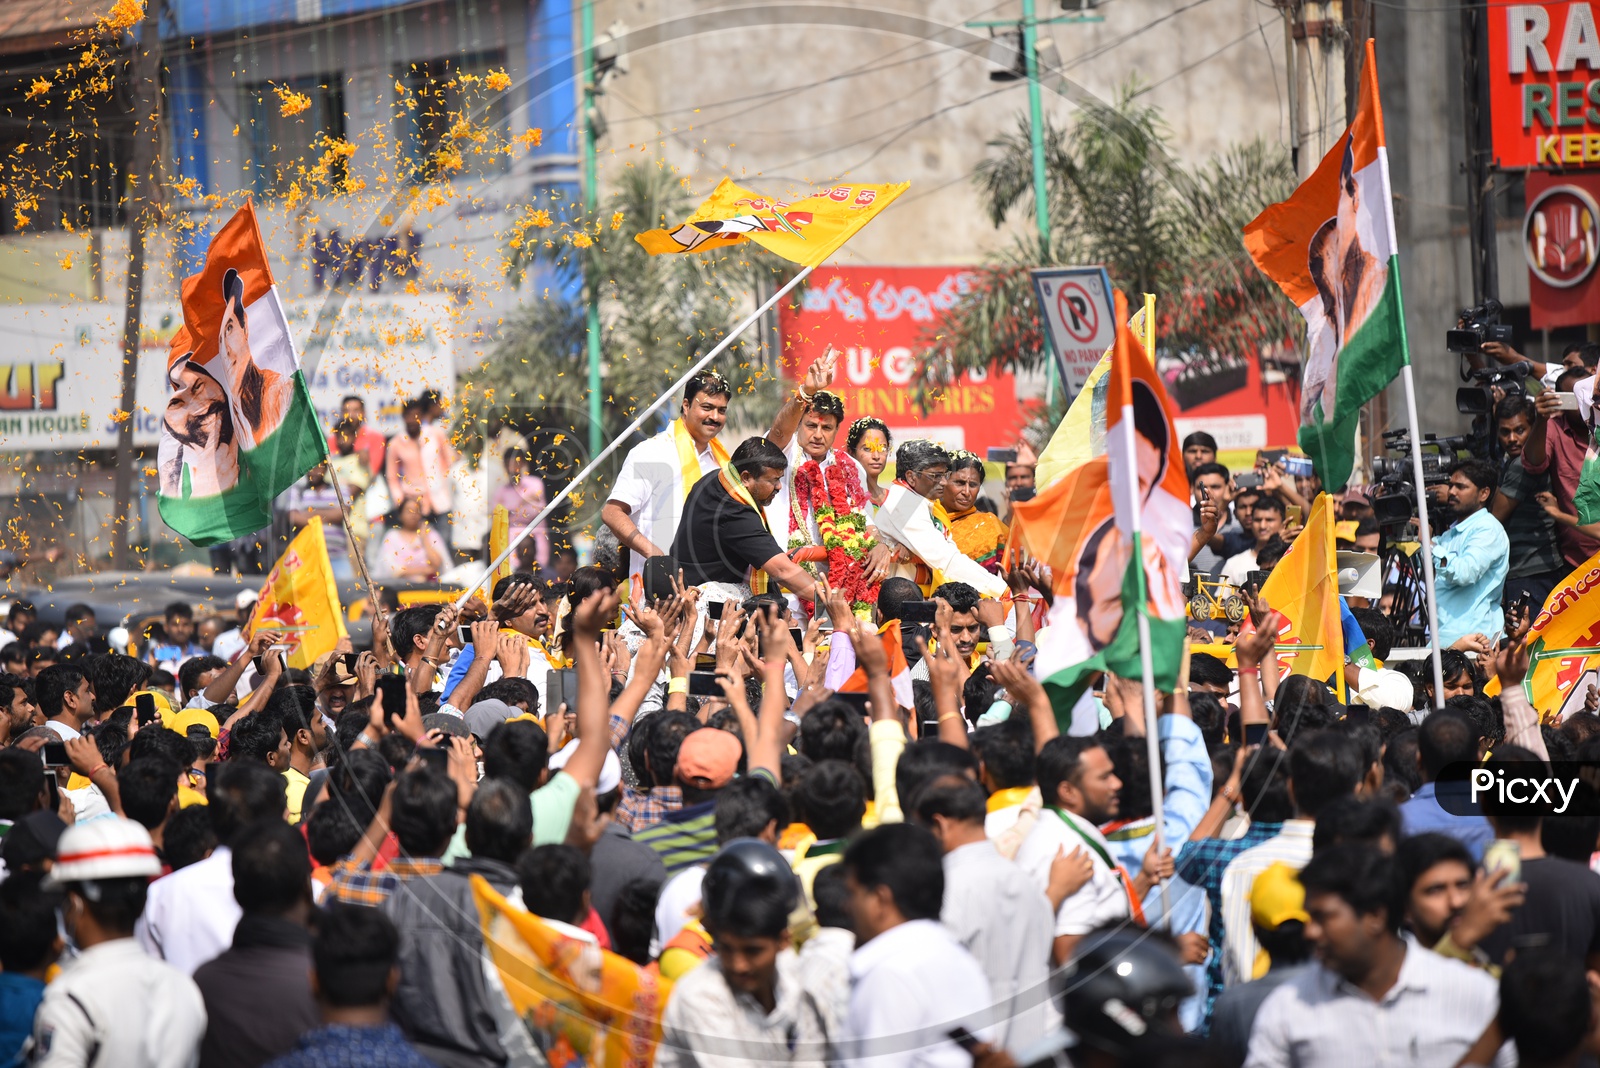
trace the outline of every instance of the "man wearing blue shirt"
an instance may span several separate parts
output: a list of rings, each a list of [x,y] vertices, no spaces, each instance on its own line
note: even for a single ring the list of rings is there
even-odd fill
[[[1479,741],[1476,730],[1466,717],[1453,710],[1441,709],[1432,712],[1423,722],[1418,733],[1418,765],[1425,783],[1400,807],[1403,834],[1408,836],[1430,832],[1446,833],[1461,842],[1478,861],[1495,835],[1487,820],[1465,794],[1465,780],[1445,783],[1445,790],[1454,790],[1458,796],[1453,807],[1457,813],[1470,809],[1470,814],[1457,815],[1445,809],[1438,799],[1438,777],[1445,768],[1453,764],[1475,765],[1479,758]]]
[[[1495,636],[1503,630],[1502,594],[1508,570],[1509,544],[1504,528],[1487,507],[1498,485],[1498,475],[1493,465],[1471,458],[1451,467],[1447,496],[1451,527],[1433,541],[1440,644],[1448,647],[1467,635]]]

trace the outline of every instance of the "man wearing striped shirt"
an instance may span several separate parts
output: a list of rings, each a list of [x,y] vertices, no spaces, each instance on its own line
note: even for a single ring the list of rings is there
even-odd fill
[[[707,726],[686,734],[680,746],[673,779],[683,794],[683,807],[666,815],[661,821],[635,834],[634,839],[658,853],[669,876],[709,859],[717,850],[714,816],[718,793],[735,778],[742,754],[747,757],[749,775],[762,776],[779,786],[784,718],[789,702],[783,685],[786,643],[791,641],[786,625],[773,607],[759,616],[766,659],[763,663],[764,686],[755,739],[749,739],[748,754],[737,735]],[[729,680],[724,683],[729,693],[742,700],[743,680]]]
[[[1288,756],[1291,794],[1297,818],[1285,820],[1278,835],[1243,852],[1230,862],[1222,875],[1221,896],[1225,934],[1223,949],[1223,979],[1229,987],[1254,978],[1259,947],[1252,928],[1250,892],[1256,878],[1274,863],[1282,862],[1297,871],[1305,867],[1312,857],[1312,838],[1317,814],[1331,802],[1354,792],[1367,770],[1358,744],[1349,736],[1328,731],[1312,731],[1296,736]]]

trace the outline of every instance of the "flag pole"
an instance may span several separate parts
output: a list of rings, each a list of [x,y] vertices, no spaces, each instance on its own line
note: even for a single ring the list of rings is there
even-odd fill
[[[1419,521],[1422,559],[1424,573],[1435,700],[1435,707],[1439,707],[1444,688],[1441,653],[1438,629],[1438,612],[1436,598],[1436,584],[1432,551],[1432,538],[1428,507],[1412,366],[1408,360],[1402,365],[1401,374],[1404,388],[1414,480],[1417,496],[1417,512]]]
[[[625,441],[693,377],[707,366],[731,345],[733,341],[792,290],[814,270],[816,264],[806,266],[734,328],[705,356],[689,369],[594,457],[534,518],[511,539],[505,550],[491,562],[484,573],[455,603],[458,608],[482,587],[506,560],[510,559],[519,544],[538,526]]]
[[[1147,577],[1143,568],[1142,535],[1142,502],[1135,491],[1131,518],[1133,555],[1130,563],[1138,568],[1137,586],[1140,600],[1135,609],[1139,643],[1144,717],[1149,770],[1155,850],[1159,853],[1163,847],[1164,799],[1150,629],[1147,611],[1148,599]],[[1155,364],[1154,294],[1146,293],[1144,297],[1144,320],[1141,340],[1151,367]],[[1164,879],[1159,883],[1163,918],[1168,930],[1172,930],[1169,896],[1169,879]],[[1128,439],[1126,444],[1128,457],[1137,457],[1134,423],[1131,417],[1121,421]]]
[[[383,610],[369,573],[364,556],[364,547],[354,533],[350,521],[350,506],[329,455],[323,460],[329,480],[335,491],[341,514],[341,520],[358,570],[368,595],[371,610],[375,615]],[[392,639],[386,642],[391,661],[396,659]]]

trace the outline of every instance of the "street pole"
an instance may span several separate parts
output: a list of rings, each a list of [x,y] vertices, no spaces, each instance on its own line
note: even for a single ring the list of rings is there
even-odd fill
[[[595,103],[594,25],[593,0],[581,0],[580,32],[581,36],[582,70],[580,93],[582,112],[582,136],[584,159],[584,216],[587,221],[597,218],[598,204],[596,139],[592,113]],[[591,457],[598,456],[603,444],[600,364],[601,348],[597,282],[589,265],[592,258],[580,252],[583,258],[584,293],[586,304],[586,323],[589,427],[588,450]]]
[[[137,419],[137,374],[140,351],[141,318],[145,265],[145,238],[159,199],[159,135],[161,42],[159,30],[161,0],[149,0],[139,31],[132,68],[134,96],[134,130],[128,174],[130,190],[126,209],[129,245],[123,328],[120,409],[123,417],[118,425],[110,554],[113,570],[128,569],[129,516],[135,467],[133,435]]]
[[[1030,136],[1035,207],[1035,220],[1039,235],[1041,262],[1047,257],[1051,246],[1046,166],[1044,148],[1044,121],[1042,111],[1042,95],[1039,74],[1038,51],[1036,46],[1038,27],[1035,17],[1034,0],[1022,0],[1022,45],[1028,88],[1030,116]],[[1047,391],[1046,404],[1047,410],[1053,405],[1058,386],[1059,369],[1054,358],[1048,361]]]

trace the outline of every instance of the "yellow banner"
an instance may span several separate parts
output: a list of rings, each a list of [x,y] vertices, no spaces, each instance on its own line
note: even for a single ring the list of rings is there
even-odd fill
[[[886,184],[842,183],[793,201],[765,197],[724,178],[705,202],[681,226],[638,233],[636,240],[652,255],[706,251],[752,240],[779,256],[805,266],[817,266],[909,187],[910,183]]]
[[[1583,706],[1589,673],[1600,669],[1600,552],[1569,573],[1550,593],[1532,625],[1526,640],[1530,654],[1530,668],[1523,685],[1526,695],[1543,722],[1553,721],[1556,717],[1581,710]],[[1499,693],[1499,678],[1492,678],[1483,690],[1488,697]]]
[[[511,905],[479,875],[471,878],[487,950],[513,1007],[552,1068],[651,1068],[661,1035],[660,1018],[672,984],[621,956],[563,935],[536,917]]]
[[[314,517],[291,542],[268,576],[244,636],[247,642],[258,629],[283,629],[282,643],[291,647],[287,660],[287,667],[308,669],[319,656],[332,650],[347,634],[340,600],[326,549],[322,520]]]
[[[1306,526],[1273,570],[1260,592],[1271,608],[1283,613],[1285,618],[1276,640],[1279,646],[1292,645],[1295,650],[1279,653],[1279,661],[1288,665],[1290,674],[1310,676],[1329,683],[1336,694],[1343,694],[1341,679],[1345,655],[1335,557],[1335,514],[1333,498],[1324,492],[1313,502]]]

